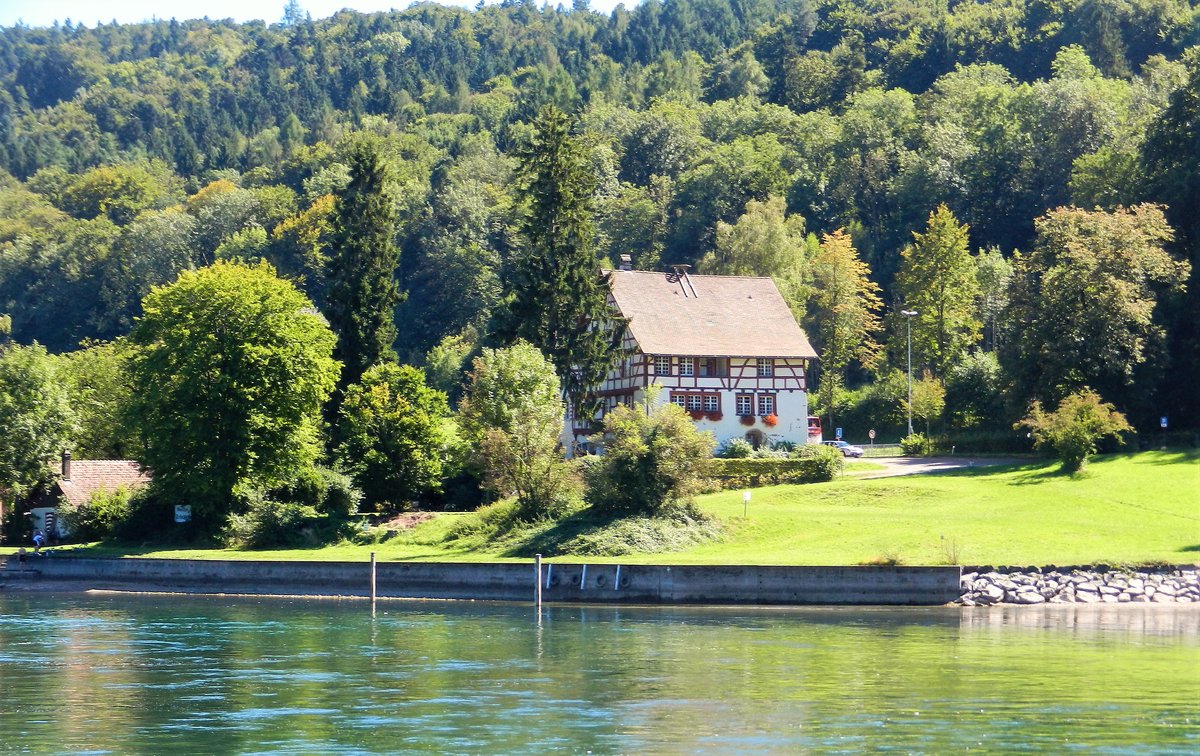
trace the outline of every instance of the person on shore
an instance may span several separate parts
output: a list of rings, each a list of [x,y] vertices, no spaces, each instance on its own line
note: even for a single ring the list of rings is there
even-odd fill
[[[37,529],[33,537],[34,551],[35,554],[40,554],[40,550],[45,543],[45,537],[40,529]]]

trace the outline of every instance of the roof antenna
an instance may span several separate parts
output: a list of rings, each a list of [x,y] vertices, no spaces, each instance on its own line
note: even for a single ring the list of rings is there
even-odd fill
[[[689,297],[689,291],[691,297],[698,298],[698,294],[688,274],[688,270],[693,266],[686,264],[673,264],[672,267],[674,273],[668,276],[668,280],[679,283],[685,297]]]

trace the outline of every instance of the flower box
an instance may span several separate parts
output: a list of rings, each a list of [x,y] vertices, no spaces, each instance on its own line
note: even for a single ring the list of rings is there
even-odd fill
[[[700,420],[705,417],[705,413],[701,410],[690,410],[689,414],[693,420]]]
[[[780,419],[774,414],[769,414],[765,416],[764,415],[763,420],[764,424],[769,427],[773,427],[777,425]]]
[[[752,415],[744,415],[740,417],[740,421],[743,425],[750,426],[755,425],[755,417]]]
[[[711,421],[720,421],[723,417],[723,413],[719,411],[710,411],[706,413],[707,420],[708,419]]]

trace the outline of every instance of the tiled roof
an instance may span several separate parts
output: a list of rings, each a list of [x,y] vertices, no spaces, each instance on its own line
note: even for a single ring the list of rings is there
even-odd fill
[[[628,329],[645,354],[743,357],[817,358],[816,354],[772,280],[762,277],[692,275],[690,288],[673,273],[611,270],[611,292],[621,314],[629,320]]]
[[[150,476],[142,470],[138,462],[130,460],[72,460],[70,464],[71,476],[70,480],[58,480],[56,486],[64,498],[74,504],[84,503],[96,492],[100,490],[113,491],[122,486],[128,489],[135,489],[150,482]]]

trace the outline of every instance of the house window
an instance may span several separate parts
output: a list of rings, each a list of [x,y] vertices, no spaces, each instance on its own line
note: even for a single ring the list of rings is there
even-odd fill
[[[702,394],[688,394],[687,396],[686,407],[689,411],[697,410],[702,410]]]
[[[705,394],[703,397],[703,410],[706,412],[716,412],[720,411],[720,398],[718,394]]]
[[[681,357],[679,360],[679,374],[682,376],[694,376],[694,358],[690,357]]]
[[[771,415],[775,414],[775,399],[774,395],[758,395],[758,415],[763,416]]]
[[[686,394],[672,394],[671,399],[672,403],[678,406],[686,408]]]
[[[758,377],[773,377],[774,373],[774,360],[771,358],[757,358],[757,373]]]
[[[726,361],[724,358],[709,357],[700,359],[700,377],[724,377],[726,374]]]
[[[666,376],[671,374],[671,358],[668,356],[654,356],[654,374],[660,376]]]
[[[753,413],[752,396],[743,394],[736,396],[736,411],[739,416],[751,416]]]

